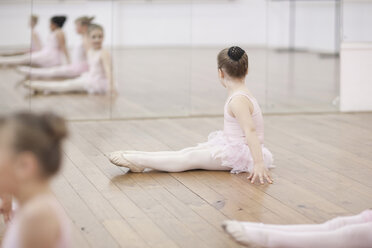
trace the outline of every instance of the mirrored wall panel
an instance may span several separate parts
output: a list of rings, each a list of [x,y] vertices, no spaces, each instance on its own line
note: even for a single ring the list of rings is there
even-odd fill
[[[34,15],[40,17],[37,30],[44,45],[42,52],[32,54],[32,67],[28,68],[21,67],[21,72],[25,73],[29,70],[31,81],[24,84],[32,90],[31,101],[31,110],[51,110],[62,114],[68,119],[107,119],[111,117],[112,86],[112,41],[114,36],[113,31],[113,12],[114,6],[112,1],[60,1],[32,0],[32,11]]]
[[[249,72],[246,79],[246,83],[261,105],[265,113],[301,113],[338,111],[340,42],[362,42],[372,40],[368,28],[372,22],[369,14],[371,5],[369,1],[333,0],[127,0],[22,0],[0,1],[0,24],[4,31],[0,44],[1,85],[0,112],[5,113],[19,109],[48,110],[57,112],[72,120],[121,119],[199,116],[221,116],[227,94],[218,77],[217,56],[222,49],[239,45],[247,51],[249,59]],[[356,22],[361,29],[352,28]]]
[[[301,113],[338,111],[339,75],[340,23],[340,0],[322,1],[301,0],[281,1],[269,0],[267,7],[267,63],[266,72],[267,88],[266,113],[288,113],[297,112]]]
[[[23,76],[16,72],[16,65],[20,62],[26,62],[30,60],[31,42],[31,29],[32,23],[36,21],[32,16],[31,0],[0,1],[0,27],[2,31],[0,42],[0,114],[6,114],[15,111],[25,109],[29,109],[30,105],[29,91],[25,88],[21,86],[21,81],[23,80]]]
[[[112,118],[120,118],[162,117],[175,116],[186,116],[190,114],[191,55],[192,23],[192,7],[191,0],[181,1],[153,1],[139,0],[137,1],[115,1],[114,16],[114,41],[113,45],[114,63],[114,73],[118,89],[118,95],[114,98],[112,108]]]

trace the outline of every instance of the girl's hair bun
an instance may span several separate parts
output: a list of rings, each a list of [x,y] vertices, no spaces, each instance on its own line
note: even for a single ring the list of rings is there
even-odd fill
[[[245,53],[245,51],[241,48],[237,46],[232,46],[234,47],[229,48],[228,53],[229,58],[235,61],[239,61]]]
[[[88,17],[90,16],[82,16],[78,18],[74,21],[80,23],[83,25],[90,25],[95,18],[94,16]]]
[[[67,19],[67,17],[65,16],[53,16],[51,19],[51,21],[59,27],[61,28],[63,27],[65,22]]]
[[[41,119],[44,125],[45,129],[45,130],[52,139],[56,142],[60,142],[65,138],[67,137],[68,133],[65,121],[62,117],[48,112],[41,115]]]
[[[11,133],[11,140],[10,144],[15,153],[30,152],[37,158],[40,163],[40,167],[45,177],[49,177],[55,175],[60,169],[62,158],[62,141],[68,134],[67,127],[64,119],[58,115],[48,112],[39,114],[30,112],[19,112],[4,118],[0,117],[0,130],[4,129],[6,132]]]

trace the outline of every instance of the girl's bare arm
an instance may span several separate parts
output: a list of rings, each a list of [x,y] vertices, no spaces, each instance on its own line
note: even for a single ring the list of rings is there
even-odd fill
[[[112,67],[112,62],[111,57],[108,51],[104,50],[102,52],[102,62],[104,69],[107,80],[108,79],[110,86],[110,88],[111,92],[116,94],[117,91],[116,86],[114,82]]]
[[[37,47],[41,49],[42,46],[41,41],[39,36],[36,32],[32,31],[32,42],[34,42],[34,45]]]
[[[264,185],[264,178],[270,183],[272,183],[272,180],[267,169],[264,164],[262,151],[262,147],[255,129],[255,125],[253,121],[251,113],[253,109],[252,103],[244,96],[237,96],[232,99],[229,105],[231,111],[237,120],[245,134],[246,138],[246,141],[252,155],[254,163],[254,170],[250,177],[252,183],[254,183],[256,179],[259,179],[260,183]]]
[[[57,33],[57,37],[60,47],[60,48],[65,55],[68,63],[70,63],[70,58],[69,53],[66,46],[66,42],[64,34],[62,31],[60,31]]]

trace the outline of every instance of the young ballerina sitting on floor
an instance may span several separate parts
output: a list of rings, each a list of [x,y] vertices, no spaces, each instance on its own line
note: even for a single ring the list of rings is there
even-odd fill
[[[224,109],[224,130],[211,133],[207,142],[194,147],[184,149],[179,151],[151,152],[122,151],[114,152],[108,155],[111,162],[116,165],[129,168],[133,172],[142,172],[147,168],[161,171],[172,172],[179,172],[196,169],[211,170],[231,170],[231,173],[250,172],[249,178],[253,184],[257,178],[262,185],[266,179],[270,184],[272,181],[269,174],[268,168],[272,167],[273,158],[271,153],[264,145],[264,126],[262,113],[257,101],[245,85],[245,79],[248,72],[248,57],[244,50],[238,47],[230,47],[232,48],[222,50],[218,56],[218,66],[219,78],[222,84],[227,90],[228,96]]]
[[[76,19],[75,21],[76,31],[81,37],[81,43],[73,49],[71,60],[71,64],[68,64],[55,67],[45,68],[32,68],[28,66],[24,66],[18,67],[18,71],[23,74],[32,79],[39,79],[68,78],[75,78],[88,71],[89,67],[87,61],[87,52],[89,48],[88,33],[87,31],[89,26],[94,18],[95,17],[91,17],[84,16]]]
[[[29,25],[31,29],[31,46],[29,49],[14,51],[3,53],[2,52],[1,56],[11,56],[27,54],[31,52],[33,52],[40,51],[42,48],[42,46],[40,38],[38,33],[35,29],[38,22],[38,16],[34,15],[32,15],[30,16]]]
[[[0,120],[0,193],[13,196],[17,202],[18,206],[8,224],[3,238],[1,248],[12,248],[25,247],[30,248],[51,247],[70,248],[70,227],[69,221],[62,208],[54,197],[49,184],[52,177],[57,174],[61,166],[62,152],[62,142],[67,133],[64,120],[52,114],[43,114],[19,113]],[[11,199],[8,197],[3,199],[3,204],[10,205]],[[4,213],[4,205],[0,208],[4,214],[8,215],[9,211]]]
[[[224,222],[223,226],[226,232],[230,234],[234,239],[241,243],[250,247],[279,248],[356,248],[372,248],[372,210],[367,210],[356,216],[338,217],[322,224],[304,225],[268,225],[260,223],[256,223],[232,221],[228,221]]]
[[[111,61],[109,52],[102,47],[104,34],[103,29],[100,25],[94,24],[90,24],[88,28],[89,44],[89,49],[87,53],[87,57],[89,66],[89,71],[74,79],[59,81],[30,81],[25,84],[25,86],[37,92],[59,93],[76,92],[87,92],[91,94],[105,94],[110,90],[114,93],[116,92],[116,88],[113,82],[111,67]]]
[[[0,65],[28,65],[42,67],[51,67],[61,65],[64,61],[65,57],[69,64],[69,55],[66,46],[65,41],[65,37],[62,28],[66,20],[66,16],[53,16],[50,21],[50,27],[51,33],[48,38],[47,42],[41,50],[34,52],[22,55],[14,56],[0,57]]]

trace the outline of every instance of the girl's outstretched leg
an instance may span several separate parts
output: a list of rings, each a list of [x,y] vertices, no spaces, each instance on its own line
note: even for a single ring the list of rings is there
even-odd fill
[[[59,66],[51,67],[36,68],[28,66],[21,66],[17,67],[17,71],[21,74],[22,74],[32,79],[47,79],[60,78],[69,79],[76,78],[83,73],[78,69],[78,65],[70,64],[68,65],[63,65]]]
[[[273,230],[284,231],[299,232],[322,231],[334,230],[342,227],[347,225],[356,224],[366,223],[367,222],[372,221],[372,210],[367,210],[357,215],[351,216],[337,217],[324,223],[320,224],[296,225],[272,225],[260,223],[246,222],[239,222],[243,225],[249,228],[250,227],[260,228]]]
[[[109,155],[110,161],[116,165],[130,168],[134,172],[142,172],[146,168],[162,171],[171,172],[179,172],[197,169],[212,170],[229,170],[229,168],[221,166],[221,161],[213,159],[208,148],[200,146],[196,146],[179,151],[138,153],[114,152]]]
[[[26,55],[21,55],[5,57],[0,57],[0,65],[16,65],[29,64],[31,61],[31,55],[29,54],[24,54]]]
[[[236,222],[231,222],[225,225],[225,230],[236,240],[241,243],[255,247],[280,248],[311,248],[316,247],[339,248],[365,248],[372,247],[372,222],[346,225],[335,230],[326,231],[304,232],[281,231],[268,229],[247,227],[235,221]]]
[[[185,148],[181,150],[175,151],[158,151],[154,152],[140,151],[135,150],[121,151],[120,152],[120,153],[131,154],[141,155],[156,156],[163,155],[161,156],[168,155],[170,152],[175,153],[182,153],[188,151],[193,150],[197,148],[199,149],[201,147],[196,146],[195,147],[191,147]],[[119,151],[117,152],[118,154],[119,152]]]
[[[78,78],[76,79],[60,81],[30,81],[25,84],[25,86],[33,90],[40,92],[46,92],[59,93],[72,92],[85,91],[85,82],[83,81]]]

